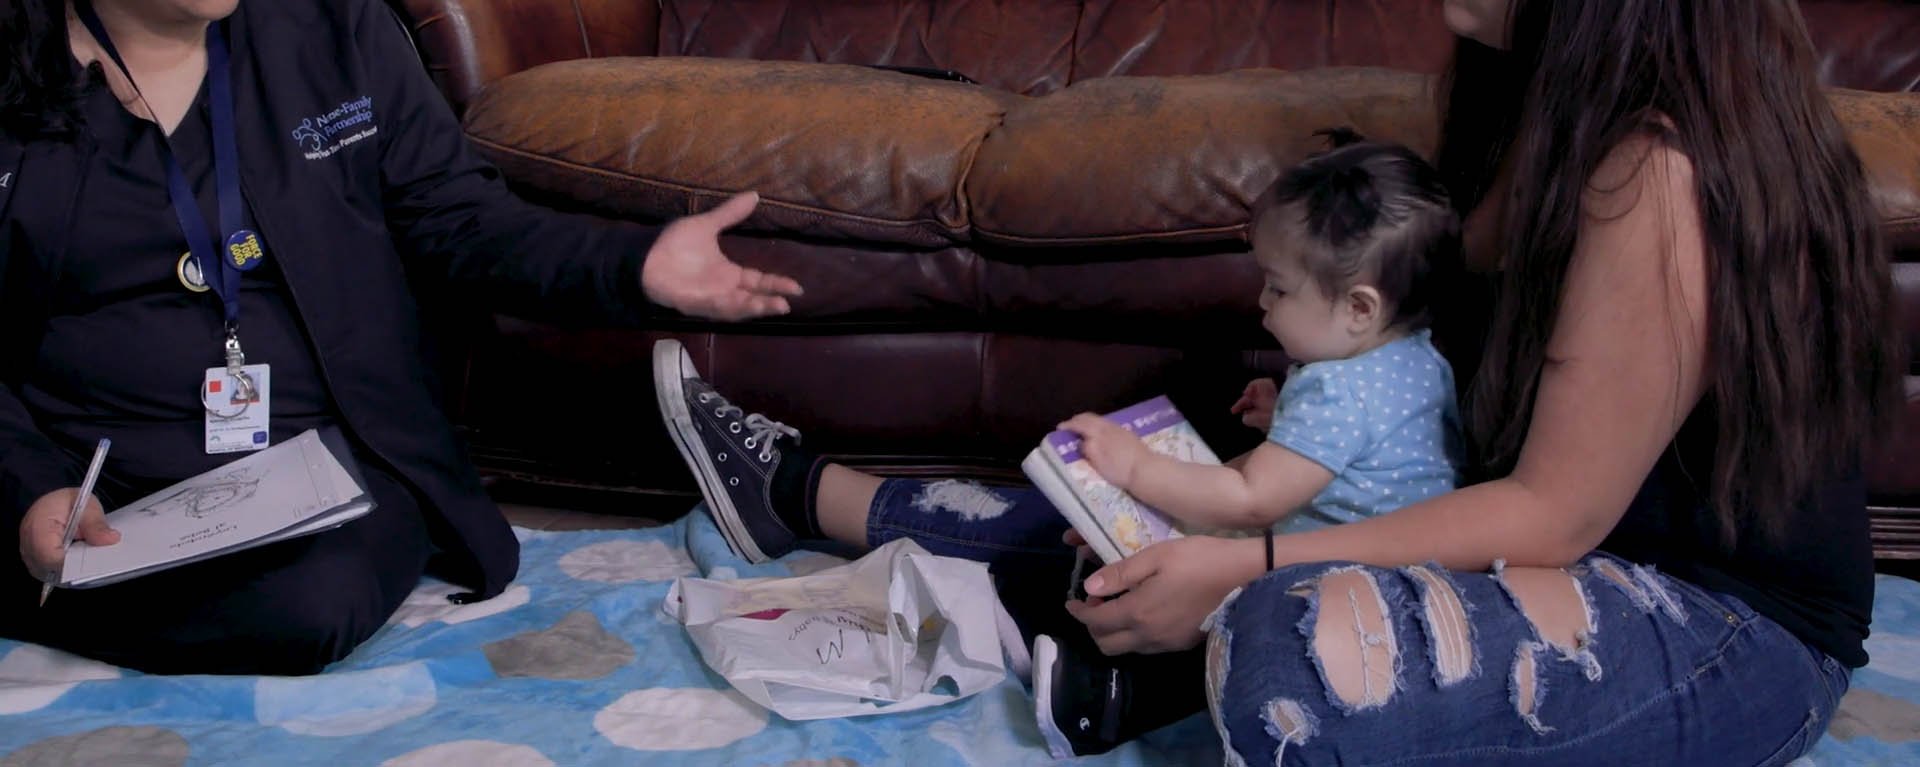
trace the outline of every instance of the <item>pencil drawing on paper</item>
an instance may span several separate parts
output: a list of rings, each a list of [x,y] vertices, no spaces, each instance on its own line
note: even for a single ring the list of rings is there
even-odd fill
[[[209,477],[155,501],[142,510],[150,516],[181,514],[194,519],[202,519],[228,509],[253,497],[268,474],[264,471],[258,476],[248,469],[237,469],[225,473]]]

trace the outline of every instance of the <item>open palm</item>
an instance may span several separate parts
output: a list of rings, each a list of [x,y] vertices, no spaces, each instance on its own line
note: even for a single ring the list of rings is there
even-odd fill
[[[757,193],[747,192],[732,197],[713,210],[676,220],[665,228],[647,255],[641,278],[646,295],[656,303],[695,317],[729,321],[742,320],[790,312],[788,298],[802,295],[802,287],[791,278],[740,266],[719,250],[718,234],[745,219],[759,203]]]

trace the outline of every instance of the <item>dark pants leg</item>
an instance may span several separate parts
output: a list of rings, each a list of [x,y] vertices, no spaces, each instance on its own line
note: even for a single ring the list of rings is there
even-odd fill
[[[43,608],[36,607],[40,585],[17,560],[0,570],[0,636],[37,643],[140,671],[165,674],[311,674],[340,659],[379,629],[416,585],[431,549],[419,504],[399,481],[362,463],[376,509],[336,529],[239,552],[95,589],[56,590]],[[6,552],[17,551],[17,530],[8,530]]]
[[[1084,636],[1084,628],[1064,611],[1075,554],[1061,539],[1069,524],[1038,491],[1022,488],[987,487],[973,482],[951,481],[887,480],[877,492],[868,517],[868,543],[875,548],[897,538],[909,538],[933,553],[987,563],[1004,603],[1030,642],[1034,634]]]
[[[1000,488],[950,480],[934,482],[898,479],[884,481],[868,514],[868,544],[877,547],[900,537],[910,538],[932,553],[988,563],[998,594],[1029,645],[1036,634],[1048,634],[1088,658],[1101,656],[1086,627],[1064,610],[1075,554],[1061,539],[1070,524],[1039,491],[1029,488]],[[1206,710],[1204,652],[1199,649],[1175,653],[1115,656],[1106,661],[1127,670],[1135,688],[1152,696],[1133,709],[1140,732]],[[1087,563],[1089,574],[1099,563]]]

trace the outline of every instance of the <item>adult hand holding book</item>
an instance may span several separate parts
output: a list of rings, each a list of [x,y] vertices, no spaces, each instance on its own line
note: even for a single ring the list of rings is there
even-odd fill
[[[1163,541],[1106,565],[1085,579],[1087,599],[1067,602],[1066,610],[1086,626],[1099,648],[1108,655],[1176,651],[1196,646],[1203,637],[1201,625],[1232,589],[1245,585],[1260,573],[1259,539],[1230,539],[1196,535]]]

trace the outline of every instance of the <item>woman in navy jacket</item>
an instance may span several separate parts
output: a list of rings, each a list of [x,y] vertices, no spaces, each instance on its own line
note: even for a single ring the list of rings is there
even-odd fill
[[[0,18],[7,51],[0,80],[0,431],[0,535],[17,535],[22,567],[0,569],[0,633],[155,673],[311,673],[342,657],[383,624],[427,568],[484,598],[499,594],[516,575],[518,543],[479,483],[430,391],[407,270],[440,271],[503,311],[554,319],[623,323],[663,308],[716,319],[740,319],[785,312],[798,284],[733,264],[718,248],[717,233],[749,215],[757,201],[749,194],[661,229],[558,214],[520,202],[468,147],[452,113],[421,68],[399,19],[378,0],[72,0],[18,0]],[[373,513],[337,529],[95,589],[61,591],[36,608],[41,580],[61,564],[61,533],[93,442],[106,436],[114,445],[94,498],[118,506],[247,453],[209,453],[201,378],[224,365],[228,337],[244,342],[245,363],[270,365],[270,438],[275,443],[309,428],[335,426],[344,431],[378,505]],[[225,253],[222,244],[257,243],[265,254],[240,271],[217,270],[193,251]],[[116,542],[95,501],[84,516],[78,537],[96,546]]]

